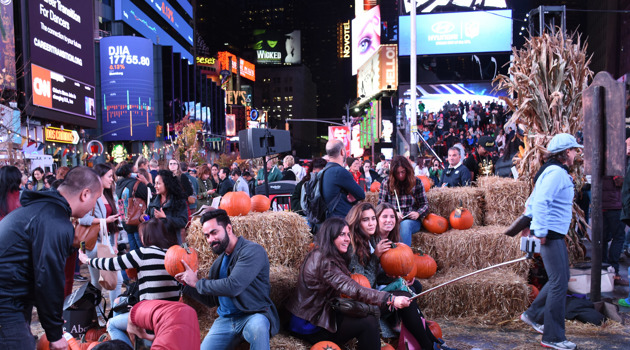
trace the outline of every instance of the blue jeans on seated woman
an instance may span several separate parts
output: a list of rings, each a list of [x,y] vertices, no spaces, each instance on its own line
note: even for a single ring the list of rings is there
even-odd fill
[[[416,233],[416,232],[420,231],[421,227],[422,227],[420,221],[408,219],[406,219],[401,222],[400,227],[400,236],[401,242],[411,247],[412,238],[412,234]]]

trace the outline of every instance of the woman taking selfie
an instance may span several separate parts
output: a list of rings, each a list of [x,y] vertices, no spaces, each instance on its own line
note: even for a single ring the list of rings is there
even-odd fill
[[[357,318],[348,316],[334,310],[330,304],[330,300],[343,294],[362,302],[379,306],[383,309],[388,307],[401,308],[409,306],[410,298],[403,296],[395,296],[389,293],[363,287],[351,279],[347,266],[349,262],[348,249],[350,245],[350,231],[345,221],[340,218],[330,218],[323,223],[316,237],[315,247],[307,256],[301,267],[295,295],[288,301],[287,308],[292,314],[289,328],[297,336],[311,343],[328,340],[340,345],[355,337],[358,341],[358,348],[364,350],[377,350],[381,349],[378,319],[373,315]]]

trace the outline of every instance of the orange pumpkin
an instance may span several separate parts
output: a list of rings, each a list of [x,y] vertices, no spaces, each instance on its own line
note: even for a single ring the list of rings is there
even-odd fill
[[[91,342],[98,341],[101,335],[106,333],[106,328],[104,328],[95,327],[87,330],[84,336],[84,341],[87,342]]]
[[[472,227],[474,223],[474,219],[470,211],[464,208],[460,200],[460,206],[455,209],[450,215],[449,220],[452,227],[459,230],[464,230],[468,229]]]
[[[413,264],[412,270],[407,275],[403,277],[405,280],[409,282],[415,278],[417,273],[416,274],[417,269],[417,265],[415,264]]]
[[[433,186],[433,182],[431,179],[426,176],[422,175],[418,175],[417,178],[422,182],[425,192],[428,192]]]
[[[436,214],[430,213],[423,219],[422,224],[429,232],[436,234],[441,234],[448,230],[448,223],[447,219]]]
[[[92,342],[87,348],[87,350],[91,350],[98,345],[102,343],[101,342],[95,341],[96,342]]]
[[[367,288],[371,288],[371,286],[369,280],[362,274],[355,273],[350,276],[354,281],[358,283],[363,287]],[[342,294],[341,297],[346,298],[351,298],[350,296]]]
[[[386,344],[382,346],[381,350],[395,350],[395,349],[392,345],[388,344]]]
[[[229,192],[225,194],[222,198],[220,203],[219,208],[225,210],[229,216],[244,216],[248,214],[251,208],[251,199],[246,193],[241,191],[235,192]]]
[[[36,350],[49,350],[50,348],[50,344],[47,338],[46,334],[43,334],[38,340],[36,348]]]
[[[133,279],[133,280],[137,279],[137,269],[135,268],[128,268],[130,269],[126,269],[125,272],[127,275],[129,279]]]
[[[441,328],[438,323],[434,321],[426,320],[426,322],[428,326],[432,333],[436,338],[441,339],[443,338],[443,334]]]
[[[380,261],[383,268],[387,275],[399,277],[408,275],[415,264],[413,253],[410,247],[403,243],[398,243],[392,244],[392,248],[386,252],[382,254]]]
[[[341,350],[339,346],[332,342],[328,341],[320,341],[312,346],[309,350]]]
[[[372,182],[372,183],[370,187],[370,191],[373,192],[379,192],[381,187],[381,183],[377,181]]]
[[[252,197],[251,198],[251,211],[256,212],[265,212],[269,210],[271,203],[270,199],[264,195],[256,195]]]
[[[177,274],[185,271],[186,270],[182,262],[183,259],[193,271],[198,271],[198,257],[197,253],[194,248],[190,247],[185,243],[182,246],[176,245],[170,247],[167,251],[164,259],[164,263],[166,271],[173,277]]]
[[[530,288],[529,298],[529,302],[531,303],[535,300],[539,293],[539,291],[537,287],[531,284],[528,284],[529,290]]]
[[[436,273],[437,269],[437,265],[434,259],[428,255],[421,253],[414,255],[414,259],[416,268],[416,272],[415,276],[418,278],[425,279],[432,277]]]

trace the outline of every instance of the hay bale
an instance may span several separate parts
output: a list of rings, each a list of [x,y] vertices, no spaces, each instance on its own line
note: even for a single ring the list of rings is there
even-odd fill
[[[525,181],[521,181],[510,178],[505,178],[494,176],[480,177],[478,181],[478,187],[484,191],[484,196],[486,205],[485,210],[484,225],[503,225],[508,226],[520,216],[524,211],[525,207],[525,203],[530,194],[529,184]]]
[[[452,211],[460,205],[460,199],[464,208],[468,209],[472,214],[474,219],[474,226],[482,226],[484,222],[484,209],[485,211],[483,190],[472,187],[457,187],[455,188],[434,188],[426,193],[427,199],[429,203],[429,212],[442,216],[448,219]]]
[[[271,265],[280,265],[298,268],[308,251],[308,245],[312,240],[312,236],[303,217],[291,212],[267,212],[263,213],[251,213],[246,216],[230,217],[236,234],[263,246],[267,252]],[[209,246],[202,232],[199,218],[195,219],[189,227],[187,241],[192,246],[198,251],[199,255],[200,276],[205,277],[212,263],[216,257]]]
[[[290,318],[290,314],[285,306],[290,296],[295,294],[295,290],[297,285],[297,281],[299,273],[299,269],[283,266],[270,266],[270,297],[276,307],[282,324],[287,324]]]
[[[438,266],[438,271],[444,273],[452,269],[470,268],[476,270],[521,257],[525,254],[520,250],[520,237],[510,237],[503,234],[507,227],[503,226],[485,226],[462,230],[451,229],[440,235],[423,232],[412,236],[412,248],[419,248],[435,259]],[[518,275],[526,278],[529,270],[529,262],[523,261],[505,267]]]
[[[423,312],[430,319],[445,317],[472,317],[482,323],[495,323],[514,318],[527,309],[529,292],[525,278],[516,274],[512,271],[507,269],[494,269],[453,283],[426,294],[418,298],[418,302]],[[431,279],[422,282],[425,290],[474,271],[470,269],[452,269],[445,273],[439,273]]]
[[[375,208],[378,204],[379,196],[379,192],[373,192],[369,191],[371,192],[366,192],[366,197],[364,201],[371,203]]]

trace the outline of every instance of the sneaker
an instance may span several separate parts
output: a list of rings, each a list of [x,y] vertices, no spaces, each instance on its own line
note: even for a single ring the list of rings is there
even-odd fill
[[[557,349],[567,349],[572,350],[577,348],[576,344],[573,343],[567,340],[560,342],[553,342],[541,341],[541,344],[543,347]]]
[[[628,307],[630,308],[630,301],[627,297],[626,299],[620,299],[618,300],[618,304],[619,306]]]
[[[88,278],[81,275],[74,275],[74,281],[76,281],[83,282],[88,280]]]
[[[529,325],[537,332],[541,334],[543,334],[544,330],[544,325],[539,324],[530,319],[527,315],[528,314],[523,313],[520,317],[521,320],[525,323]]]
[[[615,275],[614,278],[614,285],[619,286],[629,286],[630,282],[629,284],[628,280],[623,279],[620,275]]]

